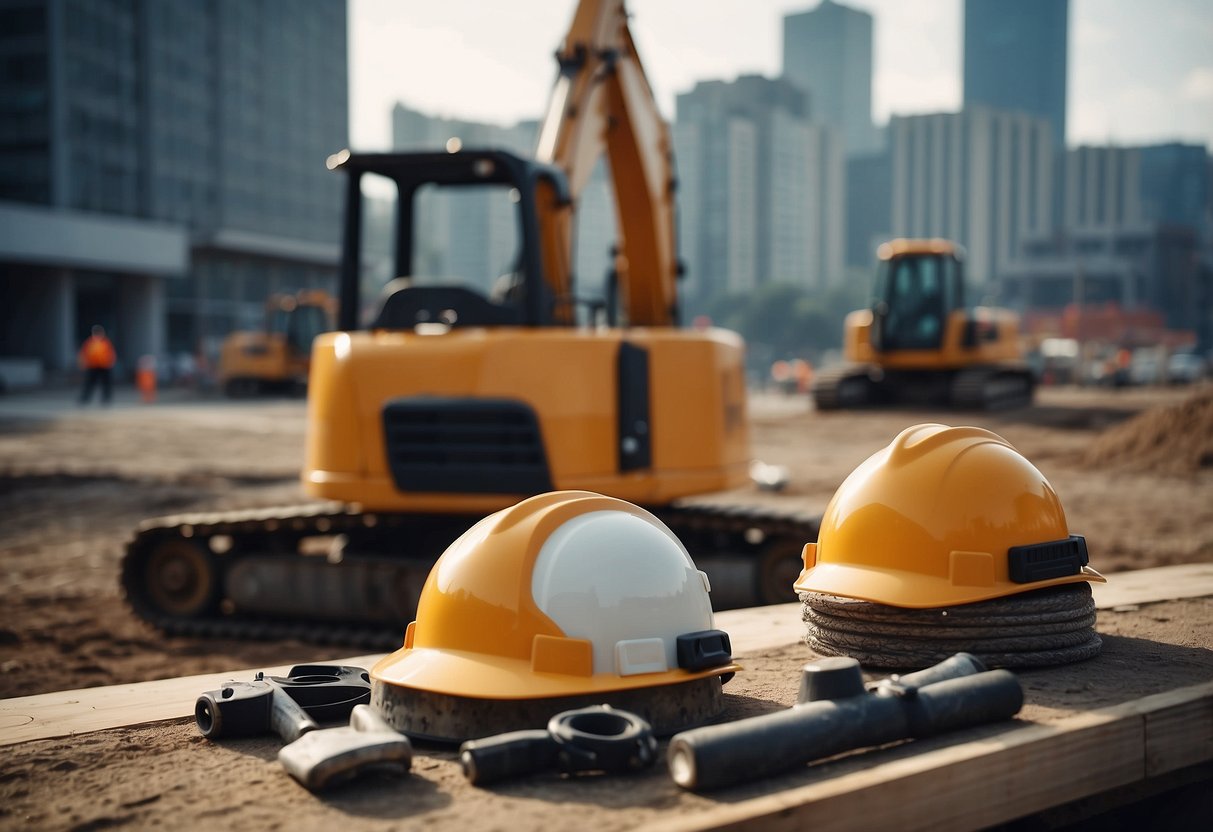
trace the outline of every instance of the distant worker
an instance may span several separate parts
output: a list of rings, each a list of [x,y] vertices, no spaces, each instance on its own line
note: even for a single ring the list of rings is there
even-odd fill
[[[94,325],[91,330],[92,334],[83,344],[78,355],[79,367],[85,371],[85,377],[79,401],[83,405],[90,401],[94,387],[100,383],[102,402],[106,404],[110,403],[112,392],[112,377],[113,367],[116,362],[116,355],[112,342],[108,339],[102,326]]]

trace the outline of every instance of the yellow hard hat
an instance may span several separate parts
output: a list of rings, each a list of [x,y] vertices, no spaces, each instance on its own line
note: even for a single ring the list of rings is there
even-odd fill
[[[979,428],[923,424],[904,429],[891,444],[866,460],[844,481],[826,508],[817,542],[803,547],[804,569],[794,586],[797,591],[830,594],[899,607],[928,608],[975,602],[1061,584],[1106,580],[1089,566],[1085,539],[1070,533],[1059,498],[1045,477],[1001,436]]]
[[[569,696],[672,684],[736,672],[727,635],[714,629],[707,576],[698,570],[678,538],[654,515],[628,502],[588,492],[566,491],[538,495],[481,520],[453,543],[435,563],[420,594],[416,620],[408,626],[403,647],[376,663],[370,674],[379,683],[449,695],[486,699],[525,699]]]

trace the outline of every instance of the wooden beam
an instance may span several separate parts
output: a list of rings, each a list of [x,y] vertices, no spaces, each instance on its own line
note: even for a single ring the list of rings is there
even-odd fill
[[[257,669],[281,676],[289,666],[242,670],[165,680],[78,690],[0,700],[0,745],[191,716],[197,695],[233,679],[251,679]],[[1213,595],[1213,563],[1154,568],[1110,575],[1108,585],[1093,584],[1098,609]],[[799,643],[803,636],[799,602],[717,613],[716,626],[730,633],[735,656],[753,655]],[[382,654],[333,660],[325,663],[370,667]]]
[[[0,700],[0,746],[32,740],[63,736],[192,716],[197,698],[206,691],[219,689],[227,680],[251,681],[256,670],[249,670],[207,674],[137,683],[84,689]],[[378,659],[380,655],[365,655],[321,663],[367,667]],[[271,675],[286,675],[291,665],[257,669]]]
[[[1120,606],[1137,605],[1209,596],[1213,594],[1213,563],[1199,563],[1159,567],[1109,574],[1107,584],[1092,584],[1097,609],[1110,610]]]

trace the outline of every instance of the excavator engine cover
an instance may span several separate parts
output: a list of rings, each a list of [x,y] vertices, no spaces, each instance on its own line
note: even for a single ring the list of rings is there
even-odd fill
[[[416,619],[407,629],[403,647],[372,668],[372,704],[397,729],[416,738],[456,741],[545,726],[553,713],[603,702],[639,714],[661,735],[710,719],[722,710],[721,683],[736,671],[727,634],[714,629],[707,576],[698,570],[677,537],[652,514],[624,501],[588,492],[565,491],[538,495],[483,519],[452,544],[435,564],[421,593]]]

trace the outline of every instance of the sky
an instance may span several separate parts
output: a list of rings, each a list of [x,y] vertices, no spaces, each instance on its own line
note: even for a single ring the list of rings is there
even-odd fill
[[[577,0],[350,0],[351,147],[364,151],[390,148],[390,110],[397,101],[430,115],[506,124],[541,115],[555,76],[554,52],[567,29]],[[1070,0],[1067,144],[1140,144],[1181,139],[1213,146],[1213,0]],[[673,119],[675,95],[690,90],[698,80],[731,79],[742,73],[780,74],[783,15],[816,7],[818,0],[630,0],[631,30],[663,114]],[[882,125],[891,115],[957,110],[961,103],[962,0],[846,0],[875,17],[873,120]]]

